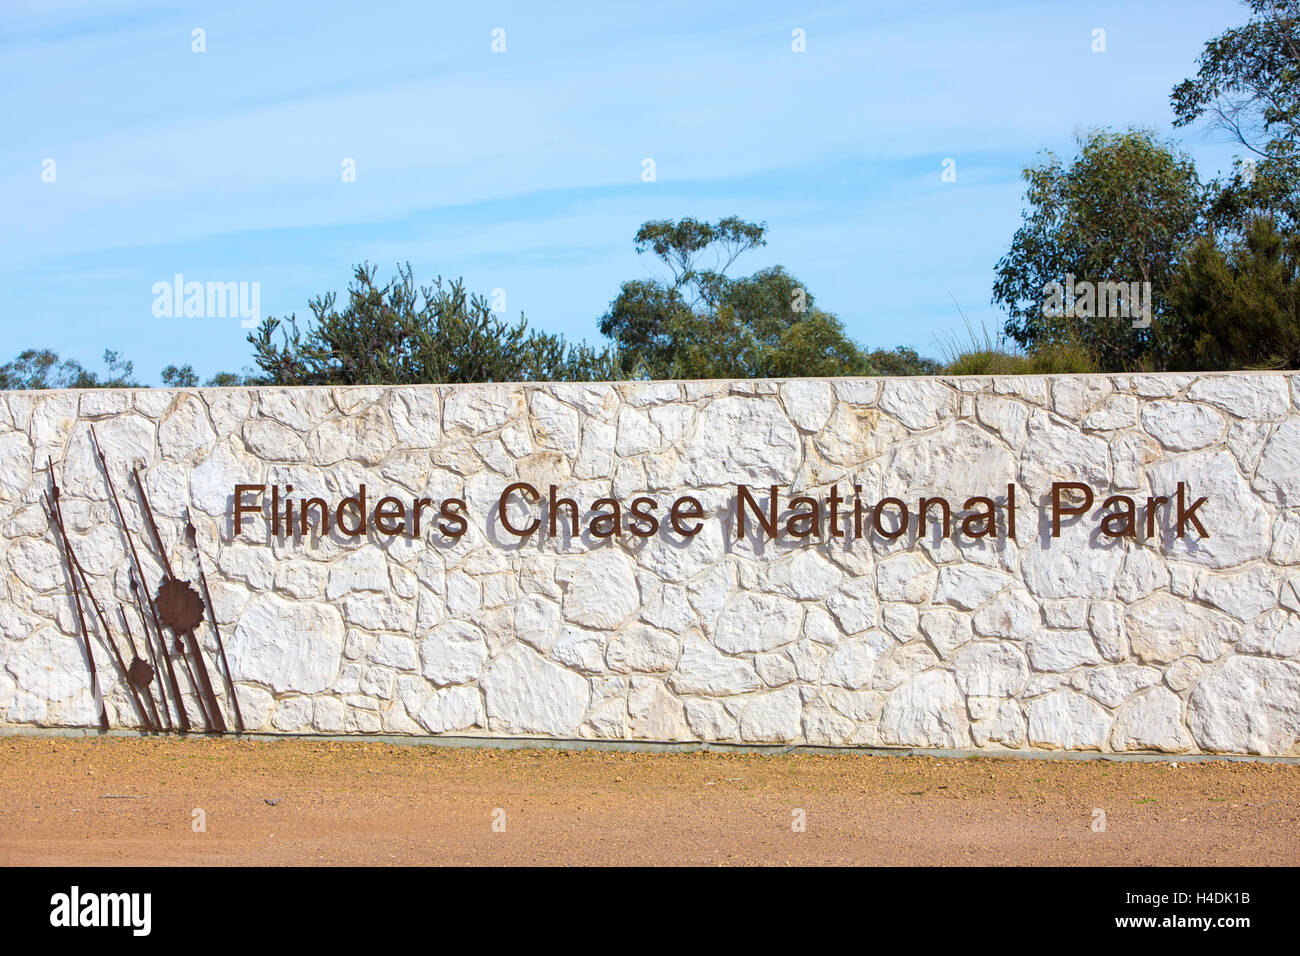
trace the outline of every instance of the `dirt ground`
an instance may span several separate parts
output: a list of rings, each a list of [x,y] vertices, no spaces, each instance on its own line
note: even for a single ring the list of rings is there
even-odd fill
[[[357,742],[0,737],[0,865],[627,864],[1129,864],[1300,864],[1300,766],[1251,762],[1159,763],[821,754],[640,754],[592,751],[459,749]]]

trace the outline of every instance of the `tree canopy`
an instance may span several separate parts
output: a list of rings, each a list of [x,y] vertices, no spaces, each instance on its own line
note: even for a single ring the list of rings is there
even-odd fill
[[[408,262],[387,284],[375,282],[376,269],[368,264],[357,266],[342,309],[337,308],[333,291],[308,302],[315,321],[300,331],[295,315],[283,320],[268,316],[248,338],[254,349],[254,359],[266,384],[383,384],[539,381],[589,381],[613,378],[618,367],[612,351],[567,343],[562,337],[529,330],[523,316],[511,324],[494,313],[485,297],[467,294],[460,279],[447,283],[439,276],[432,285],[417,286]]]
[[[1103,370],[1133,368],[1147,358],[1153,334],[1124,317],[1052,315],[1044,308],[1048,283],[1065,283],[1068,276],[1092,282],[1149,282],[1155,315],[1163,316],[1170,277],[1181,254],[1197,234],[1203,207],[1203,190],[1191,159],[1147,130],[1133,128],[1121,133],[1097,130],[1078,137],[1079,154],[1067,165],[1049,151],[1041,163],[1025,168],[1026,207],[1010,248],[997,265],[992,300],[1007,311],[1006,333],[1027,349],[1076,342],[1095,355]]]
[[[634,237],[637,253],[651,252],[669,271],[666,277],[627,281],[599,321],[600,332],[615,341],[624,375],[648,378],[749,378],[877,374],[870,355],[847,336],[838,317],[817,308],[812,294],[780,265],[734,279],[726,272],[742,253],[765,244],[766,226],[731,217],[712,223],[692,219],[647,221]],[[879,353],[896,367],[906,361],[907,352]]]
[[[133,363],[124,359],[117,351],[105,350],[103,357],[107,372],[102,376],[89,370],[73,359],[60,360],[55,352],[43,349],[29,349],[20,353],[16,358],[0,367],[0,389],[99,388],[139,386],[133,378]]]
[[[1300,237],[1280,233],[1272,219],[1261,217],[1252,220],[1244,234],[1225,249],[1206,238],[1199,241],[1180,264],[1170,291],[1171,309],[1181,320],[1173,363],[1178,368],[1197,371],[1231,368],[1300,368]]]
[[[1217,226],[1243,236],[1251,219],[1264,214],[1279,219],[1288,230],[1300,223],[1300,155],[1297,151],[1300,117],[1300,0],[1245,0],[1252,15],[1248,22],[1207,41],[1197,62],[1198,74],[1179,83],[1170,94],[1175,126],[1182,127],[1202,120],[1223,132],[1250,154],[1238,162],[1231,176],[1214,183],[1210,215]]]

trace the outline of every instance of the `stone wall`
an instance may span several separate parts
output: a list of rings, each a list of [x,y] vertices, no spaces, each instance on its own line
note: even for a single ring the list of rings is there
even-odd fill
[[[118,602],[129,609],[127,549],[88,437],[94,424],[151,575],[161,574],[127,476],[138,463],[178,575],[196,580],[195,555],[182,533],[189,505],[248,729],[269,732],[507,735],[854,746],[1297,754],[1300,735],[1300,375],[1234,374],[363,388],[140,390],[0,394],[0,717],[7,726],[92,727],[97,720],[63,562],[39,501],[52,459],[73,543],[115,625]],[[860,538],[736,537],[734,507],[738,483],[791,496],[861,486],[864,499],[997,494],[1014,484],[1020,509],[1017,539],[944,537],[940,530]],[[341,500],[366,483],[371,497],[464,499],[469,528],[461,538],[377,534],[274,536],[260,519],[235,536],[231,496],[236,483],[294,486],[293,496]],[[581,501],[641,496],[699,498],[706,518],[690,540],[663,528],[651,538],[505,534],[495,505],[504,487],[519,480]],[[1106,494],[1172,495],[1178,481],[1209,500],[1199,513],[1210,535],[1175,537],[1166,523],[1133,539],[1098,535],[1097,513]],[[1052,537],[1042,504],[1055,481],[1080,481],[1099,489],[1096,507]],[[138,722],[101,637],[93,645],[112,725]],[[213,635],[202,629],[214,675]]]

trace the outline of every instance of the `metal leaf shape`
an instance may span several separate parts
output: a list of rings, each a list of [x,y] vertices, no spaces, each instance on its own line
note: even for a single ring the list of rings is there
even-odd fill
[[[163,624],[169,627],[178,635],[193,630],[203,621],[205,606],[202,599],[189,582],[173,578],[169,578],[163,582],[157,593],[156,600],[158,611]]]
[[[155,674],[151,665],[142,659],[137,657],[133,661],[128,670],[128,676],[132,684],[138,688],[144,689],[153,681]]]

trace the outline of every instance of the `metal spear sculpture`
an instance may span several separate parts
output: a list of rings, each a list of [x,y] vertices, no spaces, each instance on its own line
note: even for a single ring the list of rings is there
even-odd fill
[[[52,490],[52,494],[47,496],[48,510],[52,523],[58,530],[66,557],[74,577],[80,576],[82,587],[94,611],[103,635],[104,643],[108,645],[120,673],[127,686],[145,729],[153,733],[158,727],[150,717],[140,697],[140,687],[136,684],[121,655],[102,609],[95,597],[88,574],[77,558],[64,524],[60,503],[60,491],[54,479],[52,461],[47,459]]]
[[[73,576],[80,576],[82,587],[91,605],[99,624],[105,645],[107,644],[141,718],[144,729],[151,732],[156,729],[140,697],[139,689],[133,681],[117,646],[113,639],[102,610],[91,588],[88,576],[73,552],[57,503],[51,502],[50,507],[53,522],[59,530],[63,543],[65,554],[72,568]]]
[[[166,577],[160,587],[155,599],[163,625],[172,628],[174,636],[174,651],[184,663],[191,685],[196,689],[197,699],[205,725],[210,730],[217,729],[212,713],[216,712],[216,719],[220,721],[220,712],[216,708],[215,695],[208,693],[210,684],[205,687],[200,681],[187,655],[181,635],[189,636],[193,649],[199,653],[192,631],[203,619],[202,601],[189,583],[172,577]]]
[[[100,462],[115,509],[131,552],[135,573],[131,580],[131,588],[139,606],[142,604],[137,589],[136,579],[138,575],[141,587],[146,579],[142,565],[121,504],[115,490],[106,460],[92,425],[90,431],[96,454]],[[174,705],[177,712],[177,725],[181,733],[188,733],[192,727],[167,647],[156,607],[146,588],[145,595],[159,641]],[[140,609],[142,621],[146,620],[142,605]],[[145,630],[149,630],[146,621]]]
[[[163,624],[171,627],[179,642],[182,635],[188,643],[197,673],[199,690],[204,702],[209,729],[224,735],[226,727],[194,629],[203,621],[204,602],[188,583],[177,578],[174,574],[137,468],[132,468],[132,474],[148,525],[155,541],[166,576],[157,594],[157,604]]]
[[[128,571],[129,585],[143,629],[146,649],[154,671],[159,676],[159,695],[162,705],[161,711],[168,733],[174,729],[164,683],[157,662],[158,653],[141,601],[134,573]],[[123,613],[123,621],[129,634],[129,626]],[[164,644],[162,651],[165,656],[166,650]]]
[[[237,692],[224,645],[211,596],[207,583],[197,539],[197,533],[187,506],[186,513],[186,534],[195,549],[195,558],[199,573],[199,577],[204,599],[215,635],[227,681],[236,722],[237,733],[244,734],[244,725],[237,697]]]
[[[149,626],[149,620],[140,596],[141,588],[137,583],[135,571],[128,571],[129,586],[136,609],[142,623],[146,646],[159,678],[159,690],[163,705],[162,711],[169,731],[173,729],[168,699],[167,687],[170,683],[174,700],[178,701],[177,712],[181,711],[179,687],[175,680],[170,658],[167,654],[165,638],[159,634],[156,638]],[[157,664],[159,654],[161,654],[169,681],[162,680],[164,672]]]
[[[136,648],[133,634],[123,608],[119,603],[118,610],[122,625],[132,652],[133,659],[128,670],[128,680],[145,694],[155,730],[162,731],[163,725],[152,692],[152,685],[157,672],[154,666],[140,657]],[[146,641],[146,651],[152,659],[153,656]],[[167,730],[171,729],[170,719],[167,720]]]
[[[51,525],[55,526],[68,568],[70,588],[72,593],[78,624],[86,654],[93,698],[98,701],[100,710],[99,723],[101,732],[108,732],[109,726],[105,704],[98,683],[96,667],[78,587],[76,571],[72,562],[66,539],[61,536],[61,527],[56,525],[55,514],[48,514]],[[55,485],[54,500],[57,501],[58,495],[57,485]],[[50,479],[53,486],[52,465]]]

